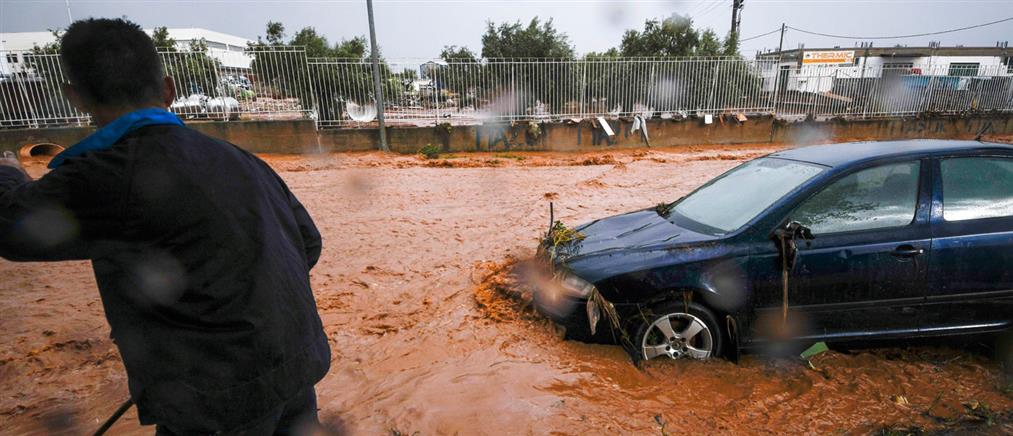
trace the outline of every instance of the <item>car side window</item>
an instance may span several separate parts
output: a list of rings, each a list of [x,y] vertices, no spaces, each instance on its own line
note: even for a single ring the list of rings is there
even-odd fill
[[[943,218],[947,221],[957,221],[975,219],[1013,216],[1013,158],[987,157],[944,158],[940,163],[943,191]]]
[[[875,167],[858,171],[837,180],[801,204],[790,218],[810,227],[814,235],[904,226],[909,224],[913,221],[916,211],[920,165],[919,160]]]

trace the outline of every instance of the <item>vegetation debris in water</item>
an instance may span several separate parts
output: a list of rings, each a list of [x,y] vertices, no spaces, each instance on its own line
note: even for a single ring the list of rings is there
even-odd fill
[[[553,224],[544,240],[543,245],[548,252],[549,260],[553,262],[556,258],[558,249],[572,242],[583,240],[586,237],[578,231],[569,228],[560,221],[556,220]]]
[[[440,157],[441,151],[439,147],[432,144],[427,144],[419,149],[418,154],[422,155],[426,159],[436,159]]]
[[[676,203],[675,202],[669,203],[662,202],[655,206],[655,210],[659,216],[663,217],[667,217],[671,212],[673,210]]]

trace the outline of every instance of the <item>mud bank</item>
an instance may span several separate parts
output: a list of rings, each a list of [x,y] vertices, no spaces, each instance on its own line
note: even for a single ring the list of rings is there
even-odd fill
[[[584,154],[524,153],[485,153],[431,160],[371,153],[267,157],[311,212],[324,236],[324,253],[311,278],[334,356],[330,374],[317,386],[322,419],[353,434],[413,433],[428,434],[655,434],[685,432],[724,433],[862,433],[897,427],[945,430],[971,424],[974,432],[1012,433],[1013,396],[1003,388],[999,366],[982,354],[944,347],[889,348],[826,353],[815,360],[816,372],[794,361],[748,356],[741,362],[652,362],[642,369],[634,368],[622,348],[561,341],[555,327],[509,296],[515,286],[504,271],[509,259],[529,256],[547,221],[547,199],[554,200],[558,218],[573,223],[673,200],[744,159],[774,151],[770,146],[725,146]],[[22,264],[0,261],[0,422],[0,433],[90,433],[127,395],[125,374],[107,328],[89,263]],[[113,434],[150,434],[153,429],[140,427],[132,410],[113,430]],[[39,175],[45,166],[35,162],[28,170]]]

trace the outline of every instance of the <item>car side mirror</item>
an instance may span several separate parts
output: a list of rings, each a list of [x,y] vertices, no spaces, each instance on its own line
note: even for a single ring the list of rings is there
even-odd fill
[[[787,224],[774,230],[771,238],[776,241],[786,268],[793,268],[797,254],[797,246],[796,244],[799,239],[807,241],[807,246],[809,241],[815,238],[810,228],[798,222],[789,219]]]
[[[815,237],[810,228],[798,222],[789,219],[785,225],[776,229],[772,232],[771,237],[778,240],[783,239],[792,239],[813,240]]]

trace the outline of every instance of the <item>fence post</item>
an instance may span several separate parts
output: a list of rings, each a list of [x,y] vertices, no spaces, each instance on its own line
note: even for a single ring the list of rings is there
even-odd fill
[[[708,99],[706,112],[715,112],[713,106],[713,99],[715,91],[717,85],[717,81],[720,71],[720,61],[715,61],[715,67],[712,80],[712,83]]]
[[[389,151],[387,141],[385,128],[383,98],[381,89],[379,66],[372,3],[372,0],[367,0],[367,7],[370,35],[372,68],[373,72],[374,94],[377,111],[378,128],[381,148],[382,151]]]

